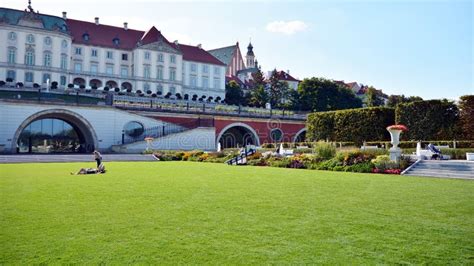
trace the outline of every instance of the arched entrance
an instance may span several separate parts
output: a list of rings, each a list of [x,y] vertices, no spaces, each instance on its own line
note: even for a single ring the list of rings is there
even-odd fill
[[[106,86],[110,88],[111,89],[117,88],[118,87],[117,82],[110,80],[106,82]]]
[[[28,117],[19,127],[15,133],[12,144],[12,150],[16,153],[88,153],[93,151],[98,146],[96,134],[91,124],[84,118],[78,114],[68,110],[60,109],[53,109],[40,112]]]
[[[97,79],[92,79],[91,81],[90,79],[89,86],[93,88],[96,87],[94,88],[98,88],[102,87],[102,81],[101,81]]]
[[[307,130],[308,129],[304,128],[302,129],[296,133],[294,140],[294,142],[298,143],[301,142],[305,142],[306,140],[306,134]]]
[[[74,85],[78,86],[85,85],[86,83],[86,82],[83,78],[77,77],[78,78],[74,78],[73,83]]]
[[[243,147],[249,145],[254,145],[259,146],[260,144],[258,135],[256,131],[251,127],[246,124],[242,123],[234,123],[229,125],[222,129],[217,138],[217,142],[221,144],[221,148],[228,148]]]
[[[121,89],[124,90],[128,90],[128,89],[132,90],[132,84],[128,82],[123,82],[121,85]]]

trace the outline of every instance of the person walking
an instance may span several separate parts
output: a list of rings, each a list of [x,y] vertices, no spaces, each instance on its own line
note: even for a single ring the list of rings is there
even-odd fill
[[[102,157],[100,153],[96,150],[92,153],[94,154],[94,158],[97,163],[97,167],[98,169],[101,164],[102,162]]]

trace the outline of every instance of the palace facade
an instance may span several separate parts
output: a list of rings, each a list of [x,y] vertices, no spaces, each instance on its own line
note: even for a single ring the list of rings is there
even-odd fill
[[[53,86],[64,88],[69,86],[97,89],[107,88],[111,89],[118,88],[122,90],[149,92],[159,95],[179,95],[186,99],[195,98],[221,100],[225,99],[225,85],[226,65],[203,49],[201,45],[193,46],[168,41],[157,28],[152,27],[147,31],[130,29],[126,22],[120,27],[101,24],[98,17],[92,22],[70,19],[64,11],[61,17],[37,13],[30,5],[24,11],[5,8],[0,8],[0,79],[13,84],[21,83],[26,86],[33,86],[45,88]]]

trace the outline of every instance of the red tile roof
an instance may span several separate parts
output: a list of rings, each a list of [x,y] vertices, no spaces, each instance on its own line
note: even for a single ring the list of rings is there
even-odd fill
[[[226,65],[203,49],[195,46],[191,46],[187,45],[170,43],[154,26],[146,32],[131,29],[125,30],[124,28],[100,24],[98,26],[94,23],[71,19],[67,19],[67,23],[73,39],[73,43],[96,46],[114,48],[128,50],[132,50],[137,47],[137,43],[139,42],[143,45],[155,42],[161,39],[176,49],[183,53],[183,59],[187,61],[192,61],[224,66]],[[119,44],[115,45],[113,41],[115,38],[119,38]],[[83,35],[87,33],[89,36],[89,40],[84,40]]]
[[[225,77],[226,81],[226,84],[230,82],[231,81],[235,81],[239,86],[243,86],[244,84],[238,77],[231,75],[232,76],[227,76]]]
[[[72,36],[73,43],[80,44],[97,46],[129,50],[135,49],[137,43],[143,36],[145,32],[131,29],[126,30],[122,27],[118,27],[93,23],[71,19],[67,19],[66,21]],[[82,36],[87,33],[89,35],[89,39],[87,42]],[[119,44],[115,45],[113,41],[115,37],[119,39]]]
[[[172,44],[183,53],[183,60],[190,61],[200,62],[205,63],[219,65],[224,66],[226,65],[219,60],[203,49],[196,46],[185,45],[181,44],[176,45]]]
[[[300,81],[296,79],[289,74],[283,71],[278,71],[277,73],[279,80],[292,81],[298,82]]]
[[[357,85],[357,82],[349,82],[351,83],[346,83],[346,87],[347,85],[350,89],[351,88],[355,85]]]

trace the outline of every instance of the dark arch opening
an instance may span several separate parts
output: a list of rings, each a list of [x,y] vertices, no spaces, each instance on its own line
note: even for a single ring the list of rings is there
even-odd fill
[[[79,115],[66,110],[48,110],[34,115],[25,120],[15,133],[13,145],[13,150],[17,153],[89,153],[97,148],[97,139],[91,125]]]
[[[305,142],[306,140],[306,130],[304,130],[295,137],[295,142],[297,143],[301,142]]]
[[[221,148],[232,148],[243,147],[249,145],[258,145],[257,136],[255,136],[253,132],[247,128],[242,126],[236,126],[229,128],[223,132],[219,140],[220,145],[221,143]]]

